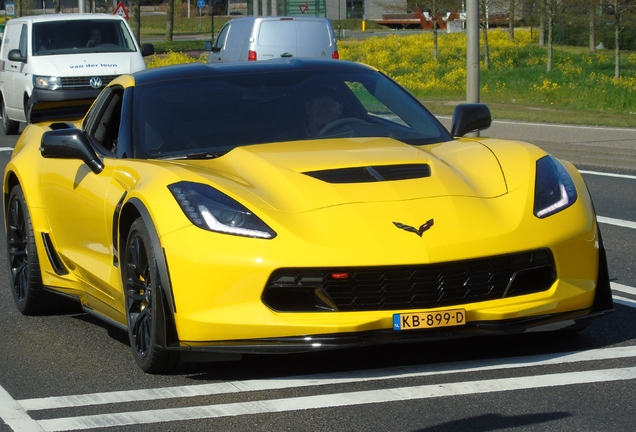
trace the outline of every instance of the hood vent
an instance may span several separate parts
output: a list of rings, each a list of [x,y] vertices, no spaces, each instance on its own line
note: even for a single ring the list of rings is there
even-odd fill
[[[329,183],[359,183],[389,181],[412,179],[430,177],[431,173],[429,164],[402,164],[400,165],[374,166],[345,168],[305,172],[304,174]]]

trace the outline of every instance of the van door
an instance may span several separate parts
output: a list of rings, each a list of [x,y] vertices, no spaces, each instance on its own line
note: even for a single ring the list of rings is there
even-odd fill
[[[19,49],[23,58],[27,59],[27,54],[28,28],[27,24],[9,26],[4,36],[3,59],[4,63],[3,70],[3,96],[8,118],[25,121],[23,101],[23,90],[29,85],[32,78],[26,74],[24,69],[28,67],[26,62],[16,61],[12,61],[8,59],[8,54],[11,49]]]
[[[215,49],[210,54],[208,63],[242,61],[246,61],[248,57],[242,58],[242,53],[247,43],[252,21],[237,21],[229,21],[222,29],[214,45]]]
[[[214,63],[222,61],[223,55],[223,49],[229,32],[230,26],[228,22],[221,30],[217,38],[214,42],[212,50],[209,55],[208,59],[208,63]]]
[[[337,50],[335,46],[335,36],[333,33],[333,29],[328,20],[315,20],[307,19],[297,21],[297,56],[309,58],[325,58],[332,59],[333,52]]]
[[[256,42],[254,48],[256,55],[256,60],[266,60],[280,58],[298,57],[297,46],[297,38],[296,21],[292,18],[279,18],[281,19],[262,20],[256,34]]]

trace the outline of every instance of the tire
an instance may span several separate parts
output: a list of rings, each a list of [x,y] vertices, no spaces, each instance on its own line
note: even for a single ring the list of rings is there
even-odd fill
[[[47,300],[51,296],[43,290],[40,266],[31,220],[22,189],[18,184],[12,188],[10,193],[5,216],[7,231],[7,245],[9,266],[10,286],[16,307],[23,315],[35,315],[44,312],[50,304]]]
[[[129,337],[132,353],[137,364],[144,372],[155,374],[168,373],[174,370],[179,360],[179,352],[165,350],[166,321],[164,308],[165,304],[159,284],[159,277],[155,253],[149,232],[142,218],[138,218],[132,225],[127,238],[122,266],[122,275],[125,294],[125,304]]]
[[[20,123],[16,121],[11,120],[7,117],[5,105],[3,99],[0,103],[1,108],[0,109],[0,114],[2,117],[2,125],[4,134],[8,136],[18,134],[19,130]]]

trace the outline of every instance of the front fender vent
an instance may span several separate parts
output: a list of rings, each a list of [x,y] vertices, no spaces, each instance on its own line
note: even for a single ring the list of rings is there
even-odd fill
[[[329,183],[356,183],[375,182],[404,180],[430,177],[431,173],[429,164],[401,164],[399,165],[373,166],[344,168],[305,172],[304,174]]]

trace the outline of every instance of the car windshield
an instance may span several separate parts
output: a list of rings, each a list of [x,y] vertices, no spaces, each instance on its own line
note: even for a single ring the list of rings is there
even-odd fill
[[[111,20],[89,19],[85,20],[76,20],[43,22],[33,23],[32,51],[34,56],[43,56],[97,52],[101,53],[108,52],[134,52],[136,48],[132,36],[123,21]]]
[[[175,80],[135,87],[133,129],[135,158],[217,157],[239,146],[279,142],[298,142],[317,139],[386,137],[418,146],[453,139],[433,116],[413,97],[381,73],[363,69],[347,72],[316,69],[315,71],[265,71],[220,76],[213,78]]]

